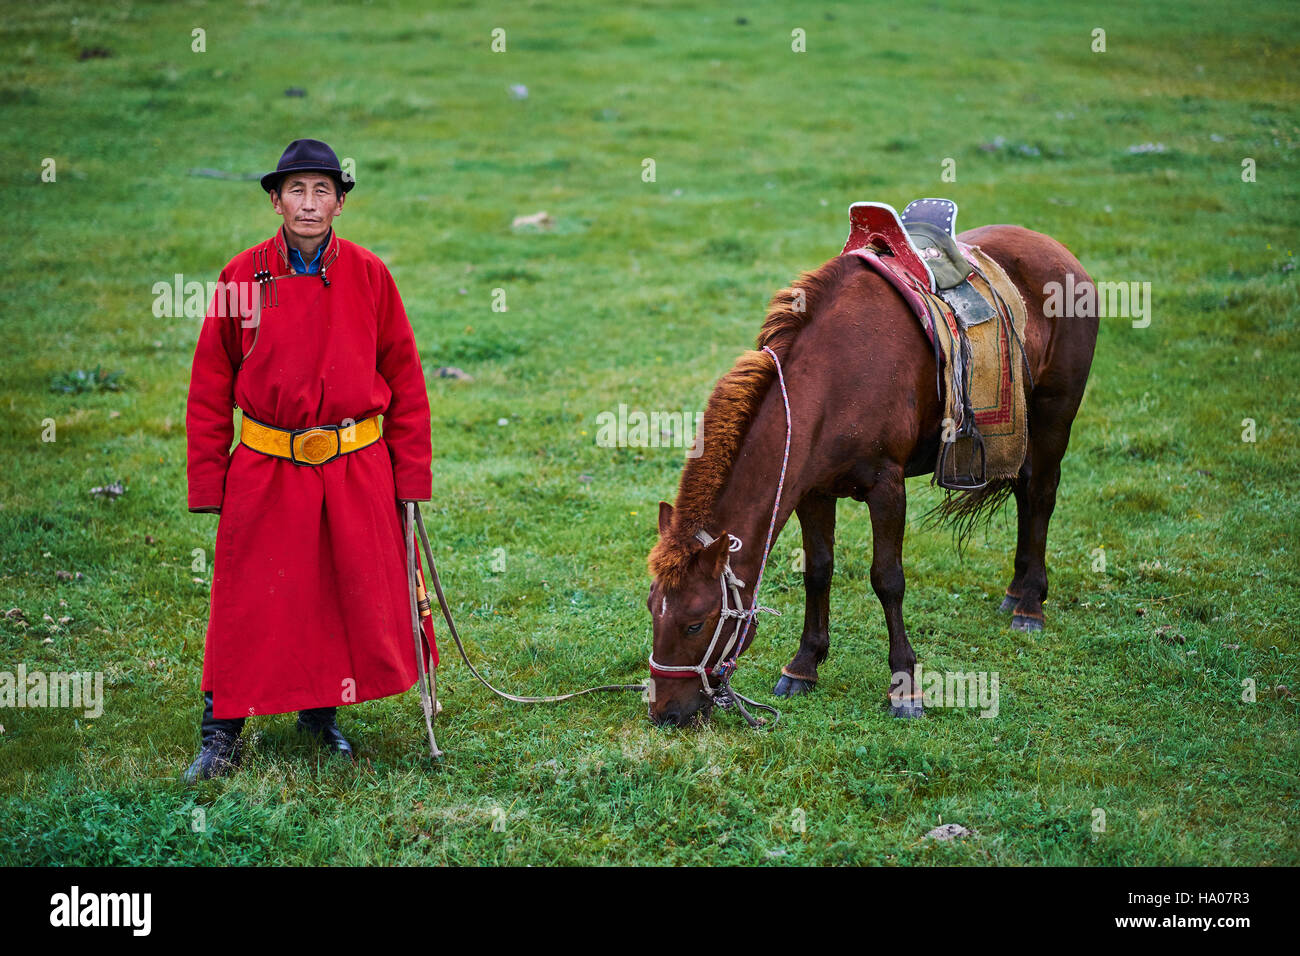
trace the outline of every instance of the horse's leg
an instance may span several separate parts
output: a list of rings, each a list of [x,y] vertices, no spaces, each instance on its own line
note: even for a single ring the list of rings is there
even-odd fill
[[[890,696],[891,713],[898,717],[918,717],[922,715],[921,694],[915,682],[916,656],[906,634],[902,615],[905,581],[902,565],[902,550],[906,513],[906,496],[902,467],[882,472],[867,493],[873,534],[872,586],[883,607],[889,636]]]
[[[1031,515],[1028,492],[1030,480],[1030,463],[1033,455],[1028,452],[1013,488],[1017,514],[1017,540],[1015,553],[1013,577],[1005,593],[1000,610],[1007,613],[1014,612],[1024,588],[1024,580],[1030,563]]]
[[[1048,593],[1048,580],[1045,561],[1048,527],[1054,508],[1060,476],[1060,464],[1068,444],[1071,423],[1079,403],[1078,397],[1067,395],[1047,395],[1035,393],[1031,398],[1030,429],[1034,437],[1029,450],[1028,481],[1023,495],[1017,494],[1018,511],[1028,505],[1028,520],[1018,516],[1017,572],[1022,558],[1021,540],[1027,527],[1028,535],[1023,547],[1024,570],[1019,582],[1019,597],[1014,609],[1011,628],[1024,631],[1041,631],[1044,622],[1043,603]]]
[[[829,596],[833,572],[833,553],[837,498],[811,491],[800,502],[796,508],[801,527],[805,563],[804,580],[806,601],[804,625],[799,649],[789,664],[782,669],[782,675],[772,692],[777,696],[793,696],[811,691],[818,678],[818,666],[825,658],[829,649]]]

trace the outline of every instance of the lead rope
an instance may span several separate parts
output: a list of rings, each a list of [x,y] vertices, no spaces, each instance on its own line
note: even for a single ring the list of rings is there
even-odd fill
[[[717,666],[714,672],[720,679],[719,695],[714,698],[718,706],[725,708],[733,704],[752,728],[774,728],[779,722],[781,714],[776,707],[760,703],[742,695],[731,686],[730,679],[736,668],[739,654],[747,647],[751,625],[759,612],[778,613],[772,609],[761,606],[758,600],[779,512],[788,465],[792,431],[792,423],[787,390],[780,361],[775,352],[767,345],[761,349],[772,358],[776,370],[785,412],[786,432],[781,469],[775,499],[756,580],[750,611],[745,616],[744,628],[730,656]],[[773,714],[773,722],[769,725],[750,714],[745,705]]]
[[[764,545],[749,616],[730,662],[733,667],[736,659],[747,645],[750,627],[756,614],[761,610],[771,612],[771,609],[761,608],[758,602],[758,598],[779,512],[787,469],[791,441],[792,427],[788,395],[781,365],[774,351],[765,345],[762,350],[771,356],[776,369],[784,407],[786,423],[786,432],[781,469],[772,513]]]
[[[428,662],[417,600],[414,508],[414,502],[406,502],[404,514],[404,527],[407,557],[408,588],[418,673],[417,680],[420,691],[422,709],[429,741],[431,758],[441,757],[442,753],[437,745],[432,724],[436,709],[436,685],[432,667],[427,666]]]
[[[527,704],[559,702],[596,692],[627,691],[645,691],[646,684],[616,684],[596,686],[569,693],[549,696],[524,696],[511,694],[498,689],[483,677],[469,660],[443,591],[418,503],[412,503],[416,529],[426,561],[431,582],[450,632],[462,659],[474,677],[496,695],[513,702]]]
[[[779,358],[769,346],[761,349],[773,359],[781,391],[786,422],[786,432],[780,476],[751,606],[748,612],[740,611],[746,618],[739,640],[725,652],[731,654],[713,670],[720,681],[714,700],[722,710],[734,705],[752,728],[775,727],[780,719],[780,711],[773,706],[760,703],[739,693],[729,683],[739,655],[747,644],[750,627],[757,613],[779,613],[757,603],[779,511],[788,464],[792,426],[787,390]],[[507,693],[495,687],[481,675],[469,660],[443,591],[418,503],[411,502],[415,525],[428,568],[430,578],[441,609],[460,656],[473,676],[493,693],[510,701],[525,704],[559,702],[596,692],[645,691],[647,684],[620,684],[596,686],[561,695],[529,697]],[[760,718],[756,718],[746,709],[746,705],[773,714],[773,721],[769,726]],[[436,695],[426,711],[436,714]],[[726,602],[726,582],[724,576],[723,589],[724,609]],[[436,750],[430,725],[431,747]]]

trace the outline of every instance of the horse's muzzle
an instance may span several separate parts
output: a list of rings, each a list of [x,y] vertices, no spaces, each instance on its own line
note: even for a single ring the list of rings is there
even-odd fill
[[[669,725],[681,727],[703,724],[710,717],[713,701],[701,692],[693,697],[666,701],[657,711],[653,704],[649,709],[649,718],[657,725]]]

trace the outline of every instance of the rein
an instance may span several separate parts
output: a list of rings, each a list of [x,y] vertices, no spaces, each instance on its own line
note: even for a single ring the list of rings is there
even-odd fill
[[[730,554],[743,548],[743,542],[733,535],[719,580],[722,600],[717,626],[700,662],[695,665],[669,665],[656,663],[651,652],[649,663],[652,678],[683,679],[698,675],[705,694],[723,709],[735,705],[751,727],[759,727],[764,721],[755,718],[745,709],[746,704],[773,714],[772,728],[779,722],[780,713],[775,707],[758,703],[741,695],[730,686],[730,679],[738,664],[738,657],[747,648],[754,619],[760,613],[780,614],[773,609],[760,605],[758,599],[782,498],[791,442],[792,424],[787,390],[780,360],[769,346],[762,348],[772,359],[776,370],[785,412],[786,432],[781,470],[750,609],[745,610],[741,591],[746,585],[731,568]],[[711,670],[707,665],[729,618],[736,622],[730,638],[720,653],[718,662]],[[717,539],[701,528],[694,536],[707,547]],[[710,675],[718,679],[718,688],[712,687],[709,682]]]
[[[791,418],[787,390],[780,361],[772,348],[765,346],[762,350],[771,356],[778,376],[786,419],[786,434],[781,470],[751,606],[744,609],[741,591],[746,585],[731,569],[729,554],[719,580],[722,599],[719,620],[711,642],[700,664],[693,666],[658,665],[651,654],[649,660],[652,677],[682,678],[695,675],[700,678],[705,692],[719,708],[736,707],[751,727],[775,727],[781,716],[777,709],[744,696],[731,687],[730,678],[737,665],[739,654],[747,647],[754,617],[760,613],[780,613],[758,604],[758,597],[775,529],[787,471],[791,437]],[[595,686],[564,694],[545,696],[521,696],[500,690],[483,677],[468,658],[442,587],[418,503],[411,503],[410,511],[435,595],[461,658],[475,679],[497,696],[516,703],[529,704],[560,702],[597,692],[647,691],[647,684],[616,684]],[[434,742],[431,722],[437,706],[436,687],[431,674],[421,682],[422,696],[427,692],[423,705],[433,756],[441,755]],[[737,621],[733,633],[721,653],[719,662],[711,671],[706,667],[728,618]],[[751,715],[745,705],[772,714],[772,724]],[[701,528],[695,535],[706,547],[716,540]],[[743,545],[742,540],[733,535],[728,551],[738,551]],[[408,565],[412,589],[414,585],[414,559]],[[408,553],[413,559],[414,541],[408,539]],[[709,684],[709,675],[719,680],[716,689]],[[421,654],[417,642],[417,658]]]
[[[495,687],[483,677],[470,661],[467,655],[444,593],[433,557],[428,537],[418,503],[413,503],[414,521],[420,544],[428,567],[429,577],[448,627],[461,657],[473,676],[493,693],[509,701],[525,704],[560,702],[591,693],[613,691],[645,691],[646,684],[616,684],[596,686],[569,693],[547,696],[524,696],[507,693]]]

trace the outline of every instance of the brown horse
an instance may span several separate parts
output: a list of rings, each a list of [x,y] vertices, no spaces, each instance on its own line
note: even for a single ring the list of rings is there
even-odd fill
[[[791,441],[776,534],[794,511],[801,525],[805,562],[806,609],[800,646],[773,691],[780,697],[803,693],[813,688],[829,648],[829,604],[837,498],[851,497],[869,506],[873,543],[870,582],[883,607],[889,638],[890,693],[912,686],[916,658],[903,623],[904,574],[902,564],[907,477],[934,473],[943,410],[936,388],[935,356],[916,318],[894,288],[851,255],[840,255],[776,294],[757,341],[777,353],[788,390]],[[749,609],[772,513],[787,433],[786,410],[775,364],[766,351],[745,352],[714,388],[703,417],[703,452],[684,467],[675,507],[660,503],[659,538],[647,561],[654,580],[647,603],[653,619],[653,661],[660,668],[681,667],[682,673],[652,674],[651,719],[681,724],[710,709],[718,678],[684,671],[699,664],[708,672],[719,663],[725,639],[704,659],[712,637],[732,627],[721,628],[729,581]],[[1001,265],[1022,293],[1028,309],[1025,347],[1032,384],[1027,386],[1029,447],[1018,477],[952,498],[943,514],[966,528],[1014,495],[1019,516],[1014,572],[1002,609],[1013,611],[1012,628],[1039,630],[1048,589],[1045,543],[1071,426],[1084,392],[1098,332],[1097,318],[1047,318],[1043,306],[1050,284],[1073,272],[1075,287],[1092,282],[1077,259],[1059,241],[1018,226],[992,225],[964,232],[959,239],[980,247]],[[917,716],[920,707],[891,696],[896,716]]]

